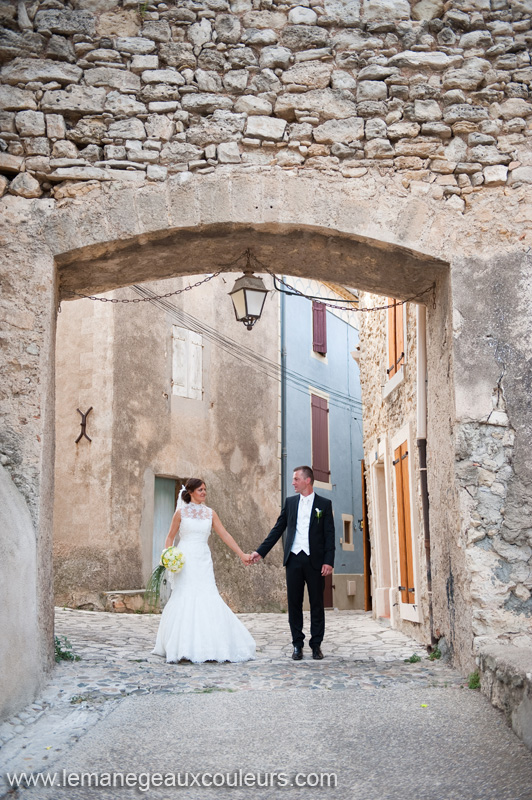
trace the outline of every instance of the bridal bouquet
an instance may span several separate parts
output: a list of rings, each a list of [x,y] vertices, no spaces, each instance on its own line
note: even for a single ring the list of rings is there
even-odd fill
[[[152,605],[157,605],[160,597],[161,586],[164,576],[165,571],[167,570],[173,573],[177,573],[183,568],[185,561],[183,553],[173,546],[166,549],[162,552],[159,565],[153,571],[146,588],[145,595]]]

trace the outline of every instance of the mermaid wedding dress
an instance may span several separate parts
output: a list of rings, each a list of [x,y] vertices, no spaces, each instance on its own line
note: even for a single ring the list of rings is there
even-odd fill
[[[222,661],[239,662],[255,659],[255,642],[251,635],[222,599],[216,587],[211,554],[208,544],[212,523],[212,510],[204,505],[191,502],[182,506],[178,547],[186,560],[180,573],[170,573],[171,596],[163,610],[153,654],[165,657],[167,662],[178,662],[181,658],[197,663],[208,661]]]

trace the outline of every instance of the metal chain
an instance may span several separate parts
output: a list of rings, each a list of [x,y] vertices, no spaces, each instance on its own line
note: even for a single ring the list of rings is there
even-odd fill
[[[125,298],[112,298],[96,296],[91,296],[76,292],[70,290],[69,294],[82,298],[94,300],[102,302],[119,303],[127,304],[129,303],[136,304],[134,303],[149,302],[155,300],[162,300],[189,291],[206,283],[215,278],[221,274],[220,270],[193,284],[188,285],[181,289],[161,295],[155,296],[132,298],[133,299]]]
[[[435,297],[435,285],[434,283],[417,294],[402,301],[397,301],[393,303],[374,307],[354,308],[347,306],[339,306],[334,303],[343,301],[328,302],[320,298],[307,295],[289,284],[281,277],[271,271],[269,267],[261,262],[248,248],[233,261],[219,266],[224,270],[237,265],[240,260],[246,259],[246,266],[251,267],[253,261],[256,267],[265,272],[296,294],[309,300],[313,300],[333,309],[354,312],[365,312],[385,310],[414,301],[430,291],[433,291],[433,308],[436,308]]]

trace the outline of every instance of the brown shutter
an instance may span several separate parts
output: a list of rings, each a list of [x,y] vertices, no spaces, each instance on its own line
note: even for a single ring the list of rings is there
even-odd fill
[[[328,419],[328,400],[311,394],[312,432],[312,465],[315,479],[319,481],[328,483],[330,479],[329,462]]]
[[[407,443],[405,442],[394,451],[394,465],[396,481],[396,491],[398,534],[399,538],[400,584],[401,598],[402,602],[412,604],[416,603],[414,584],[413,553],[409,485],[408,456]]]
[[[322,303],[313,300],[312,308],[313,312],[313,351],[325,355],[327,352],[326,312],[326,306]]]

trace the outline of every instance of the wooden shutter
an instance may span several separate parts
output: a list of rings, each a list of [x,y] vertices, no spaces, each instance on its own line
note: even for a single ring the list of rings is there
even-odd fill
[[[393,298],[387,298],[390,305],[388,309],[388,364],[387,373],[389,378],[393,377],[404,362],[404,305],[398,302]]]
[[[416,602],[414,580],[413,552],[409,482],[408,455],[407,443],[405,442],[394,451],[394,459],[393,463],[395,472],[396,485],[397,518],[399,542],[399,562],[401,599],[403,603],[413,604]]]
[[[313,316],[313,351],[325,355],[327,351],[326,310],[326,306],[322,303],[313,300],[312,308]]]
[[[173,343],[172,366],[172,390],[175,395],[192,399],[202,399],[202,338],[199,334],[177,326],[173,326],[172,335]]]
[[[311,394],[312,434],[312,467],[314,472],[314,476],[317,481],[328,483],[330,479],[329,462],[328,407],[328,401],[324,398]]]

